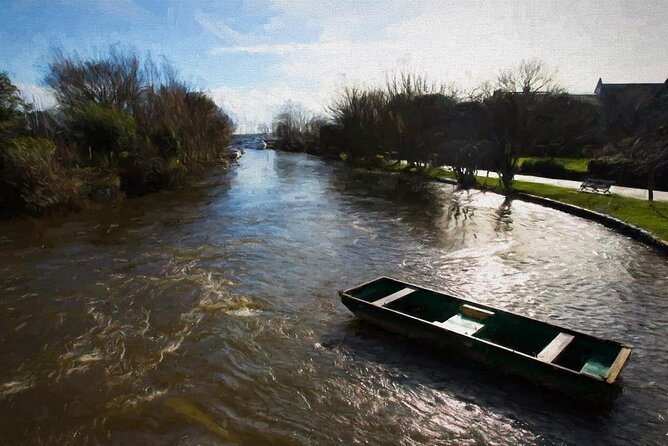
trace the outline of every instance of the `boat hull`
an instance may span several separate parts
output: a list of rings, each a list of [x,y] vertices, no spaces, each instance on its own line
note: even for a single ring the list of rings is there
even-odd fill
[[[497,373],[524,378],[544,387],[564,393],[574,398],[597,402],[610,401],[619,393],[618,381],[610,383],[603,379],[595,379],[587,375],[570,371],[549,362],[540,361],[535,358],[483,340],[445,329],[431,322],[419,319],[388,308],[383,308],[352,296],[344,292],[340,292],[342,303],[354,314],[364,320],[390,331],[418,340],[424,345],[428,344],[437,348],[441,351],[445,360],[456,363],[463,358],[481,365]]]

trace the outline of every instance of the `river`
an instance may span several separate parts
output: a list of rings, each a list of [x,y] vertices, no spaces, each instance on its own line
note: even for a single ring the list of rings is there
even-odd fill
[[[216,168],[192,187],[127,200],[123,203],[62,218],[0,222],[0,444],[396,444],[407,445],[434,444],[666,444],[668,430],[668,262],[654,251],[595,223],[535,205],[477,191],[463,192],[441,183],[422,184],[392,176],[371,174],[308,155],[249,150],[227,174]],[[389,275],[636,346],[623,375],[622,392],[612,406],[587,408],[525,383],[467,365],[444,352],[386,333],[356,320],[339,301],[336,291],[380,275]]]

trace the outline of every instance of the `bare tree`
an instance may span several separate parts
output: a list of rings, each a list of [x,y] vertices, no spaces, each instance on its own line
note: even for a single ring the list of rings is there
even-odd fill
[[[461,93],[459,89],[453,84],[448,85],[431,82],[424,76],[407,73],[402,73],[386,81],[387,101],[378,121],[377,130],[385,146],[392,152],[397,152],[398,159],[406,160],[412,165],[428,162],[436,151],[435,133],[441,133],[437,130],[443,126],[446,119]]]
[[[387,94],[379,89],[366,90],[355,87],[344,89],[329,108],[330,115],[334,125],[341,129],[341,139],[343,143],[342,149],[355,156],[363,156],[371,154],[377,150],[380,143],[376,129],[382,112],[385,108],[387,103]]]
[[[108,57],[88,60],[82,60],[75,56],[64,55],[61,51],[56,51],[54,59],[49,65],[49,72],[45,80],[47,84],[54,90],[55,96],[59,104],[67,109],[73,109],[82,106],[87,102],[91,101],[104,106],[123,110],[132,114],[142,103],[145,83],[144,74],[137,56],[133,54],[126,54],[117,49],[112,48]]]
[[[563,93],[565,90],[560,84],[557,77],[558,70],[547,67],[542,61],[534,58],[526,60],[522,60],[516,69],[501,70],[497,78],[496,84],[498,89],[507,92],[537,93],[539,92],[543,93],[558,94]]]
[[[466,94],[466,99],[470,102],[481,102],[489,98],[493,95],[494,90],[494,86],[492,82],[488,80],[486,80],[471,90]]]
[[[665,173],[668,168],[668,84],[664,84],[654,97],[652,101],[648,103],[638,111],[640,121],[634,142],[628,151],[628,157],[636,161],[639,173],[647,176],[648,201],[652,201],[654,197],[653,193],[657,174]]]
[[[289,151],[304,151],[311,152],[317,149],[321,126],[326,122],[324,118],[319,116],[312,116],[301,104],[290,101],[284,104],[279,113],[275,116],[272,124],[273,132],[278,139],[280,148]]]
[[[508,193],[512,193],[514,177],[518,167],[519,151],[526,146],[530,138],[531,130],[527,124],[530,119],[534,102],[530,96],[518,95],[508,92],[498,92],[484,102],[488,139],[493,147],[488,160],[497,172],[502,183],[504,190]]]

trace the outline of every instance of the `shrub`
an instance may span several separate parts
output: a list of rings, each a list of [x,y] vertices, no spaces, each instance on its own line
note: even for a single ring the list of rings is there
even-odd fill
[[[325,155],[337,155],[342,151],[345,146],[345,136],[342,127],[331,124],[325,124],[320,129],[319,141],[318,144]]]
[[[526,160],[521,164],[519,172],[526,175],[533,175],[541,177],[564,179],[570,178],[570,172],[560,163],[552,158],[541,158],[539,159],[530,159]]]
[[[277,138],[277,142],[276,147],[285,151],[314,153],[318,154],[322,153],[319,146],[320,140],[320,130],[327,123],[323,118],[315,116],[308,118],[307,114],[300,105],[289,101],[282,107],[282,111],[274,118],[272,125],[273,131]]]
[[[176,158],[180,158],[182,154],[181,142],[170,128],[164,124],[159,124],[152,128],[149,135],[151,141],[153,145],[164,159],[169,160]]]
[[[59,53],[49,65],[46,83],[52,87],[61,110],[69,119],[72,131],[84,158],[96,157],[91,164],[105,166],[109,164],[116,165],[116,152],[127,151],[140,154],[147,160],[159,153],[165,159],[178,159],[190,167],[191,163],[216,160],[222,149],[227,145],[234,130],[234,125],[229,116],[223,112],[209,96],[179,81],[173,68],[166,64],[157,67],[149,58],[142,62],[138,56],[112,48],[108,56],[84,60]]]
[[[0,72],[0,135],[5,132],[14,130],[19,127],[25,115],[26,111],[29,111],[30,107],[26,105],[22,98],[18,89],[11,81],[5,72]]]
[[[329,108],[334,123],[340,130],[339,149],[346,152],[352,157],[362,157],[366,158],[377,153],[381,142],[376,130],[379,114],[384,108],[387,100],[385,93],[380,89],[365,90],[357,88],[346,88]]]
[[[92,102],[88,102],[73,114],[71,125],[71,129],[85,160],[88,155],[96,154],[93,164],[107,164],[112,156],[111,153],[134,149],[137,126],[134,118],[122,111],[100,105]]]
[[[54,158],[55,146],[51,141],[42,138],[22,137],[17,137],[4,144],[0,148],[0,208],[4,214],[24,213],[35,216],[42,214],[58,206],[65,205],[70,208],[79,207],[75,204],[77,195],[70,182],[63,176],[59,165]]]
[[[159,190],[165,188],[171,188],[181,184],[184,182],[189,172],[187,168],[177,160],[166,161],[159,157],[147,158],[141,155],[135,154],[123,154],[120,160],[120,164],[121,168],[119,173],[121,178],[122,188],[128,195],[141,195]]]

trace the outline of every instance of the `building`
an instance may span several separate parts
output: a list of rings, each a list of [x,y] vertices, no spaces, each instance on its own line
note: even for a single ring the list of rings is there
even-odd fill
[[[600,102],[604,110],[605,129],[610,136],[617,137],[622,137],[634,134],[638,127],[640,118],[638,111],[644,109],[657,99],[659,95],[668,90],[668,79],[663,83],[603,83],[602,79],[599,79],[594,91],[594,95]]]

